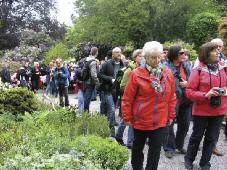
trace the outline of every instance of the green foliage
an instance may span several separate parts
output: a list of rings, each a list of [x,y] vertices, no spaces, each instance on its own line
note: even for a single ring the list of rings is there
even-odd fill
[[[84,114],[80,117],[76,117],[75,113],[64,109],[61,109],[54,112],[44,111],[40,112],[36,112],[33,114],[26,114],[20,118],[23,121],[19,121],[17,116],[7,113],[0,115],[0,169],[55,169],[110,169],[120,169],[128,158],[128,153],[126,148],[119,146],[116,142],[101,138],[102,136],[106,137],[109,135],[108,120],[99,114],[93,115]],[[80,134],[85,135],[96,135],[98,136],[79,137]],[[86,124],[81,131],[80,124],[82,124]],[[82,143],[82,139],[86,143],[87,147]],[[88,129],[88,131],[84,130],[84,129]]]
[[[75,0],[75,6],[79,17],[75,18],[73,27],[68,30],[67,35],[67,39],[71,44],[75,45],[81,42],[86,42],[88,41],[101,44],[109,44],[113,46],[119,45],[123,46],[129,42],[133,42],[136,48],[141,48],[146,41],[154,40],[162,42],[169,41],[180,38],[184,40],[187,38],[185,33],[187,21],[198,13],[206,11],[216,11],[220,7],[209,0],[204,3],[204,0],[169,0],[165,1],[147,0],[137,1],[139,0],[110,0],[106,1],[102,0]]]
[[[218,34],[218,25],[219,27],[220,18],[217,14],[213,13],[205,12],[206,13],[201,13],[196,15],[190,20],[189,21],[187,27],[187,33],[189,40],[195,44],[196,48],[197,48],[204,43],[211,40],[212,38],[216,38]]]
[[[103,116],[99,114],[89,115],[85,113],[78,117],[75,113],[66,109],[62,109],[55,111],[39,111],[32,114],[27,113],[19,117],[9,113],[1,114],[0,117],[0,163],[5,167],[18,166],[18,168],[23,167],[30,167],[33,163],[39,167],[47,166],[51,168],[53,167],[62,167],[66,166],[70,169],[71,165],[77,164],[81,167],[86,167],[85,169],[93,166],[100,170],[101,165],[99,161],[90,157],[86,153],[75,150],[72,148],[81,148],[75,145],[78,135],[92,135],[101,136],[96,140],[94,136],[93,138],[97,143],[97,148],[100,158],[105,157],[98,147],[101,143],[103,147],[108,146],[110,147],[109,144],[104,144],[108,141],[101,138],[102,137],[107,138],[110,132],[107,119]],[[122,160],[117,160],[123,157],[123,155],[128,154],[122,152],[122,147],[116,147],[112,158],[108,157],[112,160],[111,166],[118,166]],[[117,159],[114,156],[115,154],[120,154]],[[22,159],[28,160],[23,162]],[[71,160],[75,158],[76,156],[76,160]],[[94,142],[93,145],[95,147]],[[69,163],[69,165],[65,165]]]
[[[91,160],[95,160],[95,162],[97,162],[101,164],[103,169],[110,169],[114,170],[117,169],[121,169],[126,161],[128,160],[128,154],[127,149],[120,146],[114,141],[109,139],[103,139],[99,137],[93,136],[88,136],[86,137],[79,137],[74,141],[72,143],[73,147],[74,145],[75,150],[79,151],[85,154],[85,157],[87,157]]]
[[[185,42],[181,40],[177,40],[175,41],[171,41],[173,42],[168,41],[164,43],[164,46],[171,47],[169,46],[175,45],[179,45],[183,48],[188,50],[190,55],[190,60],[192,61],[196,60],[197,56],[197,53],[195,49],[194,44],[190,44]]]
[[[24,156],[20,154],[16,154],[15,159],[8,159],[5,161],[3,166],[0,166],[1,169],[27,169],[31,170],[40,169],[57,169],[68,170],[66,169],[75,170],[79,170],[77,169],[84,170],[100,170],[101,166],[90,161],[85,159],[81,160],[81,154],[76,152],[71,152],[67,154],[62,154],[56,153],[49,158],[45,158],[42,154],[38,153],[36,153],[33,155],[28,156]]]
[[[60,42],[56,44],[48,50],[45,56],[45,63],[49,63],[50,61],[55,59],[60,58],[64,60],[70,59],[69,49],[61,42]]]
[[[221,20],[219,27],[219,34],[221,37],[224,43],[225,52],[224,50],[226,56],[227,54],[227,13],[225,18],[224,16]]]
[[[0,98],[0,102],[3,108],[0,108],[4,111],[0,113],[8,112],[12,113],[16,115],[19,114],[23,114],[26,112],[31,113],[36,110],[38,109],[37,103],[35,98],[34,93],[24,88],[12,88],[12,89],[4,91],[1,92]]]
[[[21,33],[20,40],[20,45],[29,46],[38,46],[42,44],[42,45],[49,46],[53,44],[53,40],[51,39],[49,35],[44,32],[36,32],[32,30],[25,30]]]

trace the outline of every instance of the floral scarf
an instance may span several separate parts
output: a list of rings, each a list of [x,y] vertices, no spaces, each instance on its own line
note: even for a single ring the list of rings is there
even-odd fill
[[[163,65],[159,65],[157,68],[153,68],[150,66],[146,64],[145,68],[146,66],[146,68],[149,72],[151,77],[153,77],[152,79],[151,86],[156,92],[161,93],[162,93],[164,89],[162,88],[161,83],[162,74],[162,70],[164,66]]]

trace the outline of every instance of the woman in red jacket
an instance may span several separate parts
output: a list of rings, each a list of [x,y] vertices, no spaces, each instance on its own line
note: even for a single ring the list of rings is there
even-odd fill
[[[174,77],[172,73],[166,66],[160,65],[160,56],[163,51],[163,46],[159,42],[151,41],[153,42],[148,42],[144,45],[142,54],[146,61],[144,67],[139,67],[133,71],[131,73],[127,82],[122,100],[122,108],[123,118],[126,124],[130,125],[134,130],[134,140],[132,150],[132,159],[131,161],[133,169],[138,170],[143,169],[143,150],[147,137],[150,141],[148,142],[149,148],[146,169],[153,170],[157,169],[159,160],[163,134],[164,130],[168,123],[171,123],[175,116],[175,110],[176,102],[174,82]]]
[[[191,99],[194,103],[192,112],[193,118],[193,132],[190,138],[186,155],[185,156],[185,169],[193,169],[193,161],[195,160],[201,139],[205,136],[203,144],[202,155],[200,162],[200,166],[202,170],[209,170],[211,165],[210,164],[210,160],[214,146],[219,134],[221,123],[223,119],[224,114],[227,114],[227,99],[226,95],[227,79],[227,69],[225,63],[220,62],[216,44],[210,42],[201,46],[199,52],[199,59],[200,63],[198,67],[194,68],[190,76],[188,85],[186,89],[186,93],[187,97]]]

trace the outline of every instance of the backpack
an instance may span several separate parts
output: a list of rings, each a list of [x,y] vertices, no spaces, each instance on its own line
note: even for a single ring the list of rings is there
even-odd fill
[[[86,58],[84,58],[82,59],[78,62],[79,67],[75,70],[75,78],[80,81],[85,81],[89,79],[90,75],[90,70],[89,66],[91,63],[92,62],[96,60],[92,60],[86,61]]]

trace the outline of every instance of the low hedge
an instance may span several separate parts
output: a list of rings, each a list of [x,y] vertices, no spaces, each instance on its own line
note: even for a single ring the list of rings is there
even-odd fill
[[[31,114],[26,113],[21,117],[19,122],[17,116],[13,114],[7,113],[0,115],[0,168],[13,169],[16,167],[20,169],[35,169],[34,167],[42,169],[65,169],[74,169],[70,167],[75,164],[76,169],[89,169],[89,167],[95,167],[92,169],[118,169],[123,166],[124,162],[128,159],[128,151],[117,143],[104,138],[108,137],[110,132],[107,119],[99,114],[90,115],[86,113],[80,117],[76,117],[75,113],[65,109],[61,109],[56,111],[49,111],[35,112]],[[82,141],[87,144],[84,146]],[[80,137],[82,136],[79,135],[89,135]],[[77,152],[74,154],[71,152]]]

